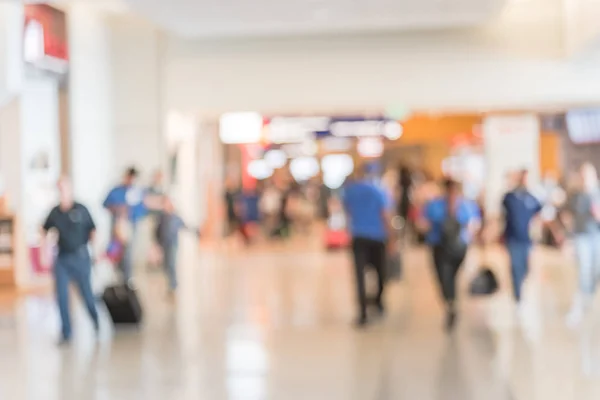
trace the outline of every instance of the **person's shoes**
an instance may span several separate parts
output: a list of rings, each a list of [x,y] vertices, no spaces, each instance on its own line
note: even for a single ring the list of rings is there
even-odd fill
[[[362,316],[361,316],[356,320],[355,325],[356,328],[361,329],[365,327],[368,323],[367,317],[364,315]]]
[[[63,337],[61,337],[57,344],[60,347],[65,347],[69,346],[71,342],[71,338]]]
[[[456,310],[452,308],[447,311],[446,318],[445,328],[448,333],[452,332],[456,324],[457,316]]]

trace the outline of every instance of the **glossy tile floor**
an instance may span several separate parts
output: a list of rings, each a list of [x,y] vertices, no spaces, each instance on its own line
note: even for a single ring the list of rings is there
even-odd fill
[[[106,318],[100,344],[91,341],[91,326],[79,303],[74,304],[77,339],[69,349],[55,346],[58,318],[52,297],[30,297],[2,304],[0,326],[0,399],[21,400],[197,399],[368,400],[404,399],[427,400],[527,400],[600,399],[600,318],[590,317],[578,331],[568,330],[563,323],[573,288],[575,271],[561,254],[537,250],[527,289],[527,322],[515,324],[506,278],[505,258],[501,250],[487,254],[502,279],[503,291],[489,299],[472,299],[462,295],[460,323],[455,333],[449,336],[442,331],[442,314],[426,251],[415,249],[405,255],[405,280],[391,285],[387,293],[388,316],[364,331],[355,331],[350,324],[354,316],[353,279],[346,254],[324,254],[315,246],[299,243],[274,248],[261,247],[245,251],[230,249],[197,251],[191,244],[182,246],[180,269],[181,287],[176,303],[166,301],[163,274],[138,270],[147,319],[142,329],[112,332]],[[462,273],[463,290],[478,265],[477,253],[471,255]]]

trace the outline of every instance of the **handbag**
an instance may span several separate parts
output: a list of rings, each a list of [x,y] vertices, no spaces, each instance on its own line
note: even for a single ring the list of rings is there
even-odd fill
[[[481,267],[474,279],[470,282],[469,290],[470,294],[474,296],[486,296],[494,294],[498,289],[498,283],[495,275],[490,268],[483,266],[485,267]]]
[[[481,254],[484,261],[479,268],[477,273],[470,283],[469,288],[469,293],[473,296],[488,296],[493,294],[499,289],[498,281],[492,270],[485,262],[487,259],[487,245],[483,244]]]

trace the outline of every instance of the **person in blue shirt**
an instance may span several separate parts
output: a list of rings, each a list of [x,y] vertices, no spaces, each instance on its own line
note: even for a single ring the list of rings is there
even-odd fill
[[[529,269],[529,258],[532,245],[532,241],[530,235],[530,224],[533,219],[542,209],[542,205],[535,196],[528,191],[527,186],[528,171],[522,170],[517,175],[517,184],[516,188],[505,195],[502,203],[505,219],[505,223],[504,240],[510,257],[514,296],[517,302],[521,301],[522,286]]]
[[[126,172],[122,183],[111,190],[104,201],[103,206],[111,213],[113,222],[113,227],[121,210],[126,209],[131,225],[131,236],[125,247],[119,266],[124,276],[125,281],[129,281],[132,276],[132,262],[133,246],[135,242],[135,235],[137,222],[147,215],[149,211],[146,205],[146,190],[135,185],[139,173],[135,167],[130,167]]]
[[[369,265],[374,268],[378,276],[378,292],[375,299],[376,305],[380,313],[384,313],[383,296],[385,283],[386,251],[389,234],[391,230],[389,225],[392,217],[392,205],[391,199],[377,181],[377,168],[372,165],[366,165],[359,178],[348,182],[343,191],[342,200],[349,219],[349,227],[352,238],[352,248],[356,276],[357,294],[359,302],[359,313],[357,324],[360,328],[367,324],[367,304],[365,284],[365,269]]]
[[[446,304],[446,327],[449,331],[454,327],[456,320],[456,278],[460,268],[466,256],[468,246],[480,224],[480,212],[476,203],[463,197],[460,184],[452,179],[446,179],[443,184],[443,194],[427,203],[424,208],[419,224],[420,228],[425,232],[426,243],[431,247],[432,256],[443,299]]]

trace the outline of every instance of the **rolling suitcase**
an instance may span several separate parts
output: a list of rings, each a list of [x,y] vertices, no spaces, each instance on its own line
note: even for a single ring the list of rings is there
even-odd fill
[[[110,286],[104,291],[103,300],[107,308],[112,320],[115,325],[125,324],[134,325],[138,325],[141,323],[143,314],[141,306],[135,288],[128,284],[118,284],[120,285]]]

